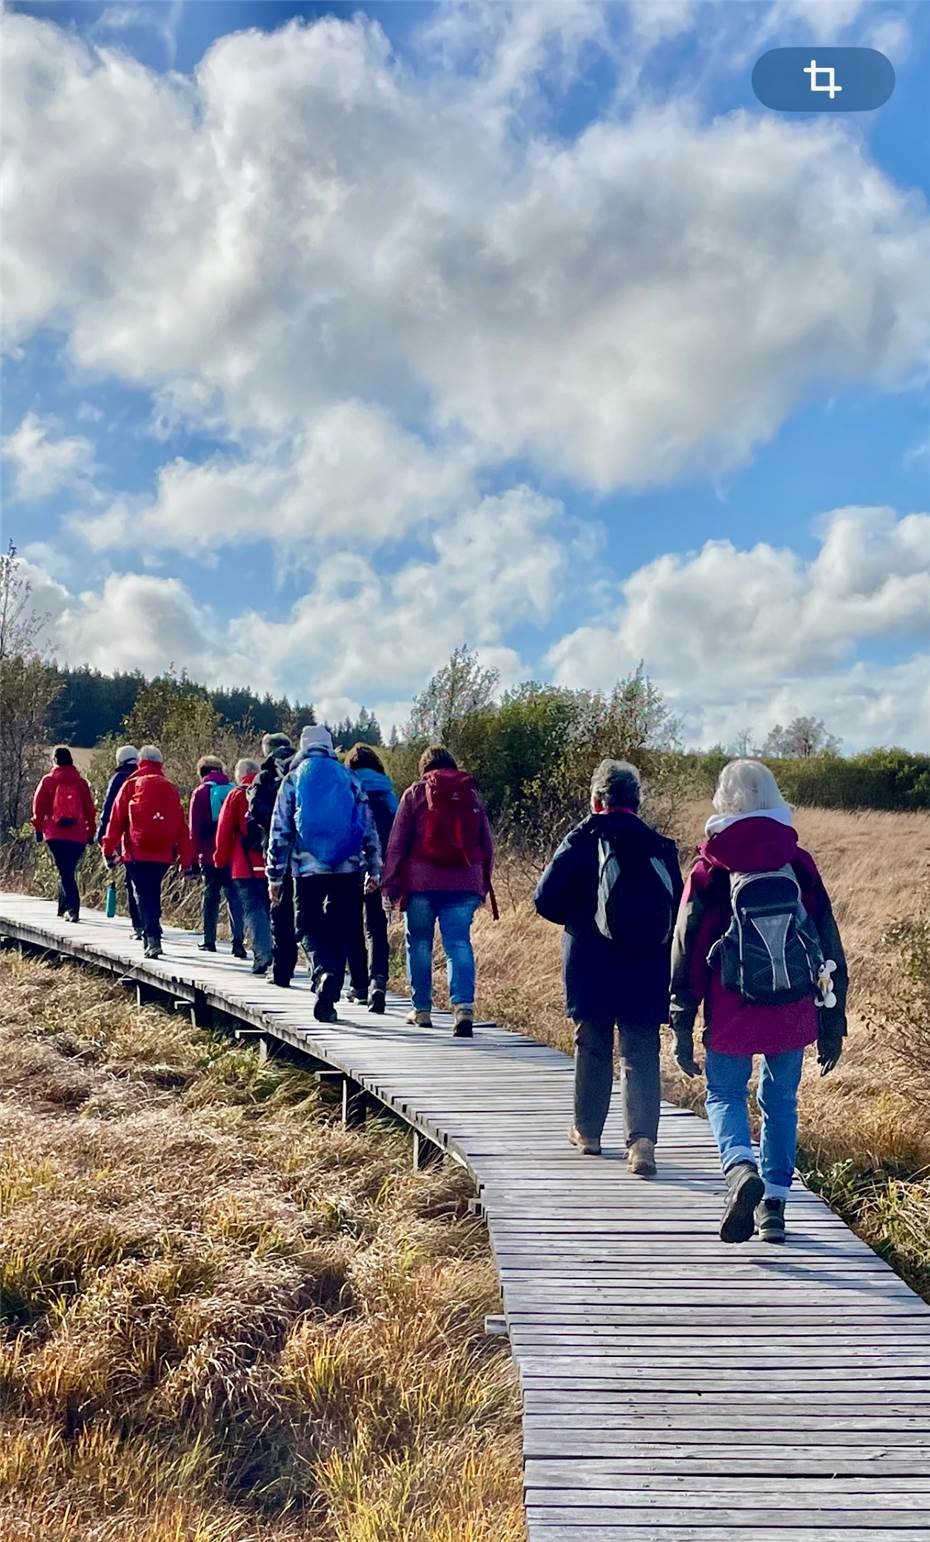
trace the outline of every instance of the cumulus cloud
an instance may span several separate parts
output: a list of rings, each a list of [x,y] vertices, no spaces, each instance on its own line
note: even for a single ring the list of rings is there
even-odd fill
[[[179,458],[160,468],[154,499],[119,497],[99,514],[74,516],[69,523],[97,551],[135,546],[150,550],[170,548],[210,556],[223,546],[272,541],[291,551],[315,543],[357,540],[368,546],[399,540],[418,527],[438,521],[472,494],[471,455],[452,444],[433,449],[395,423],[386,412],[358,401],[347,401],[323,410],[307,429],[284,444],[266,448],[247,458],[213,457],[197,463]]]
[[[93,446],[81,435],[55,437],[55,425],[51,420],[42,418],[34,412],[28,412],[16,429],[0,441],[0,454],[12,467],[14,496],[25,502],[36,502],[78,482],[90,475],[94,468]]]
[[[356,553],[333,552],[315,567],[313,583],[287,614],[276,620],[252,610],[225,619],[197,603],[179,580],[134,572],[110,575],[99,589],[72,594],[33,564],[26,565],[37,605],[51,614],[49,645],[69,660],[85,660],[106,670],[139,668],[152,674],[172,663],[184,666],[194,676],[216,684],[246,679],[257,689],[281,691],[315,701],[324,713],[338,717],[364,703],[384,709],[386,722],[398,720],[398,702],[407,702],[456,645],[466,641],[480,648],[484,660],[498,668],[506,685],[521,678],[527,666],[506,639],[513,627],[537,624],[551,613],[575,550],[585,551],[585,533],[580,531],[575,545],[555,528],[561,506],[522,486],[478,501],[430,536],[428,554],[389,572]]]
[[[517,7],[522,32],[509,32],[489,73],[423,77],[397,63],[380,28],[363,18],[226,36],[212,46],[192,80],[156,76],[133,61],[24,16],[6,18],[6,118],[12,204],[5,247],[8,332],[19,339],[46,321],[65,327],[77,362],[158,389],[183,381],[220,405],[231,432],[288,436],[343,401],[369,400],[409,421],[461,435],[488,464],[518,457],[601,491],[736,465],[816,388],[905,380],[927,354],[930,308],[925,278],[930,242],[926,212],[879,172],[846,127],[733,113],[706,124],[683,105],[594,123],[570,143],[511,121],[519,84],[551,56],[553,23],[534,7]],[[562,51],[598,40],[599,8],[568,8],[559,34]],[[669,25],[685,25],[687,12],[672,7]]]
[[[620,584],[616,612],[567,634],[549,651],[548,661],[559,684],[604,686],[642,659],[685,717],[689,731],[704,743],[733,734],[748,723],[762,733],[775,719],[810,710],[839,725],[848,742],[869,743],[892,737],[912,743],[927,693],[920,681],[920,656],[893,666],[870,663],[858,655],[869,642],[930,650],[930,514],[913,514],[900,518],[887,508],[844,508],[823,517],[819,550],[809,562],[790,549],[763,544],[741,551],[730,541],[713,541],[689,555],[666,554],[638,569]]]

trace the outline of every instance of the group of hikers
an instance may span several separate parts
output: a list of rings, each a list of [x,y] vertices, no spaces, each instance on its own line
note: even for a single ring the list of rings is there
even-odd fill
[[[537,885],[533,903],[541,916],[563,927],[563,968],[567,1010],[575,1025],[574,1119],[568,1140],[583,1155],[599,1156],[613,1085],[614,1043],[618,1037],[628,1166],[637,1177],[655,1175],[661,1092],[660,1027],[671,1023],[676,1063],[689,1078],[701,1074],[693,1041],[698,1011],[702,1008],[707,1110],[728,1185],[720,1233],[725,1242],[785,1239],[785,1205],[795,1165],[798,1091],[805,1047],[816,1042],[822,1075],[837,1065],[846,1029],[847,968],[831,905],[812,857],[799,846],[791,815],[770,768],[741,758],[723,767],[703,841],[684,885],[676,846],[640,817],[640,774],[627,761],[604,760],[592,776],[591,811],[560,844]],[[316,1020],[334,1023],[347,972],[350,997],[377,1015],[385,1013],[391,914],[403,913],[413,1026],[432,1028],[433,948],[437,923],[446,959],[455,1037],[473,1036],[476,973],[470,926],[477,911],[493,894],[494,847],[488,816],[473,780],[443,746],[429,746],[420,757],[418,779],[398,798],[377,750],[360,742],[340,760],[325,726],[303,727],[296,746],[285,733],[265,734],[261,760],[240,759],[231,780],[218,757],[203,756],[187,812],[156,745],[120,747],[98,822],[90,787],[63,746],[35,792],[32,824],[58,867],[58,914],[73,923],[80,919],[76,869],[86,845],[96,840],[112,873],[123,868],[132,927],[150,959],[161,956],[161,885],[172,864],[203,880],[203,951],[216,952],[220,904],[226,900],[234,955],[245,959],[248,934],[255,973],[288,988],[303,949],[310,966]],[[758,1162],[750,1130],[749,1088],[755,1055],[763,1057],[758,1089],[761,1132]]]

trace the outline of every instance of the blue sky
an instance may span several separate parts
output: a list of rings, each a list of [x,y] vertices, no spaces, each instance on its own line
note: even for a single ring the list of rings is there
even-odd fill
[[[303,5],[166,0],[166,4],[11,4],[4,13],[5,132],[10,160],[3,419],[5,529],[25,554],[56,652],[107,667],[186,667],[197,676],[292,692],[339,716],[364,702],[400,722],[412,694],[455,644],[468,640],[511,682],[531,676],[602,688],[643,658],[697,744],[814,711],[853,749],[885,741],[930,748],[930,517],[927,513],[930,196],[924,101],[930,66],[930,19],[921,5],[834,0],[649,4]],[[789,119],[761,108],[748,82],[765,48],[810,43],[882,47],[896,67],[896,92],[878,113]]]

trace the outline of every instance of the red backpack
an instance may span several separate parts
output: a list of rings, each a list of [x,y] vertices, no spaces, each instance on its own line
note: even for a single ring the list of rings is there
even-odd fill
[[[52,822],[57,826],[64,828],[72,828],[84,820],[84,810],[79,785],[76,780],[69,778],[56,778],[53,795],[51,811]]]
[[[482,826],[481,813],[473,778],[466,772],[444,769],[426,773],[423,779],[426,793],[426,816],[421,848],[423,857],[439,866],[450,867],[472,866],[482,861],[484,855],[480,839]]]
[[[163,775],[154,774],[133,778],[128,806],[128,829],[131,852],[142,859],[162,860],[166,847],[173,849],[176,843],[179,820],[183,815],[178,788]]]

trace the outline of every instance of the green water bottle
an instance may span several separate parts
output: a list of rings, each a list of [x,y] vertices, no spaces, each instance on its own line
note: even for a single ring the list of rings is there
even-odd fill
[[[110,881],[107,886],[105,901],[105,913],[108,918],[113,918],[117,913],[117,887],[115,881]]]

